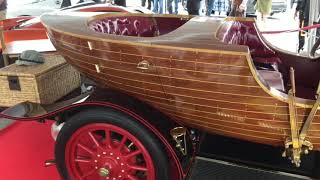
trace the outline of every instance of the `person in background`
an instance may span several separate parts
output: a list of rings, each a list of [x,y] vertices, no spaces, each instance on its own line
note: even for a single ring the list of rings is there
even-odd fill
[[[229,16],[238,17],[245,17],[246,13],[247,1],[249,0],[232,0],[231,5],[231,10],[229,14]]]
[[[213,10],[213,7],[215,0],[206,0],[207,4],[206,2],[207,6],[206,4],[206,15],[209,16],[210,16]]]
[[[114,0],[114,4],[119,6],[123,6],[126,7],[126,0]]]
[[[98,4],[102,4],[107,2],[110,1],[113,1],[111,0],[105,1],[107,0],[105,0],[80,0],[76,3],[79,4],[77,3],[90,2],[92,1]],[[71,1],[67,1],[65,0],[63,1],[62,2],[62,7],[67,7],[72,5]]]
[[[213,10],[214,12],[218,12],[219,15],[221,15],[221,12],[228,12],[229,10],[229,5],[230,7],[229,0],[215,0],[214,4],[213,5]]]
[[[317,5],[318,9],[317,10],[318,14],[318,18],[317,21],[319,25],[320,23],[320,1],[318,1],[317,3],[318,7]],[[320,35],[320,28],[317,28],[317,32],[316,35],[319,39]]]
[[[148,0],[148,4],[147,8],[150,10],[151,10],[151,6],[152,0]],[[141,1],[142,3],[142,7],[145,7],[146,3],[147,0],[143,0]]]
[[[265,17],[270,14],[272,7],[272,0],[256,0],[256,3],[255,8],[260,14],[261,12],[261,21],[265,21]]]
[[[174,1],[174,5],[175,9],[174,10],[174,14],[178,14],[178,0],[171,0],[167,0],[167,7],[169,14],[173,14],[173,10],[172,3]]]
[[[309,25],[309,19],[310,1],[308,0],[298,0],[296,9],[295,14],[295,19],[298,15],[299,17],[299,27],[302,28]],[[298,52],[299,52],[304,49],[303,48],[305,43],[305,31],[300,31],[299,34],[299,39]]]
[[[187,0],[187,8],[189,15],[199,15],[200,5],[200,0]]]
[[[295,2],[295,0],[290,0],[290,8],[293,8],[293,6]]]
[[[154,6],[153,11],[155,13],[163,14],[163,0],[154,0],[153,2]]]
[[[185,9],[187,9],[186,4],[187,4],[187,0],[181,0],[182,7]]]
[[[7,5],[7,0],[0,0],[0,20],[2,20],[6,19],[6,15]]]

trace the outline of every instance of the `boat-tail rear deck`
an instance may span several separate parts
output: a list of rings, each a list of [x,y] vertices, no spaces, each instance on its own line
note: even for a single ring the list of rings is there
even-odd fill
[[[319,72],[319,61],[304,58],[291,60],[291,55],[286,55],[268,48],[261,39],[252,20],[236,21],[202,17],[149,15],[107,14],[100,15],[92,14],[80,15],[74,14],[44,15],[42,20],[48,29],[49,35],[58,51],[74,66],[84,74],[93,79],[101,85],[116,89],[136,97],[185,125],[194,127],[209,132],[260,143],[282,146],[286,138],[290,136],[290,131],[287,90],[289,85],[287,69],[293,64],[296,69],[297,84],[312,89],[310,97],[315,95],[315,82],[319,76],[314,78],[309,73]],[[314,102],[313,98],[307,99],[298,93],[299,98],[296,99],[299,128],[306,119]],[[308,137],[316,148],[320,150],[320,116],[318,112],[308,133]],[[306,64],[308,75],[303,75],[299,68],[299,64]],[[279,71],[271,66],[279,60],[282,60],[277,64]],[[156,23],[165,21],[169,24]],[[302,80],[310,76],[307,81]],[[177,25],[172,26],[171,22]]]

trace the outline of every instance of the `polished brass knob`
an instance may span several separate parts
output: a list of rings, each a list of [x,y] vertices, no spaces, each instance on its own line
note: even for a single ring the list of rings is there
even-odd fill
[[[137,69],[146,70],[148,70],[150,67],[150,63],[148,61],[144,60],[140,62],[139,62],[137,66]]]
[[[186,135],[186,130],[187,132],[186,128],[182,127],[177,127],[173,129],[170,131],[171,136],[175,139],[177,139],[179,137]]]
[[[110,170],[106,168],[100,168],[99,171],[99,175],[102,177],[108,177],[110,173]]]

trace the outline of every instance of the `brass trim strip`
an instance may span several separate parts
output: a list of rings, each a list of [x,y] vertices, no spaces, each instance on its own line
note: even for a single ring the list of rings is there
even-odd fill
[[[257,118],[247,117],[243,117],[235,115],[232,115],[232,117],[237,118],[244,119],[244,122],[246,119],[251,120],[262,121],[266,121],[274,123],[287,123],[288,127],[289,125],[289,123],[287,119],[283,120],[265,119]],[[179,107],[179,109],[183,109],[191,111],[195,111],[201,113],[205,113],[215,115],[220,115],[217,113],[203,111],[196,109],[192,109],[183,107]],[[150,100],[145,100],[151,102],[155,104],[163,105],[164,106],[168,106],[174,108],[176,108],[176,106],[159,102],[154,101]],[[302,125],[303,123],[303,121],[298,121],[298,125]],[[313,125],[320,125],[320,121],[319,123],[313,123]],[[167,108],[166,108],[162,107],[163,109],[172,110]],[[179,110],[177,113],[181,113]],[[302,115],[299,116],[302,117]],[[316,131],[318,130],[313,130]]]
[[[166,113],[169,114],[171,116],[173,116],[180,119],[181,118],[191,120],[187,122],[184,122],[184,124],[188,124],[190,121],[197,122],[197,126],[199,126],[199,121],[202,124],[212,124],[212,125],[224,127],[224,129],[228,129],[232,128],[242,130],[239,132],[244,132],[246,131],[259,133],[273,135],[280,136],[284,138],[284,139],[290,134],[286,134],[288,133],[284,131],[283,130],[284,134],[281,134],[269,132],[265,132],[258,131],[247,129],[240,128],[236,127],[232,127],[218,124],[211,123],[203,121],[198,120],[194,120],[187,117],[184,117],[176,115],[170,113]],[[306,136],[309,138],[313,140],[318,139],[320,139],[320,137],[316,136]],[[212,128],[209,126],[204,126],[210,128]],[[237,131],[233,131],[231,132],[235,132]],[[283,139],[282,142],[283,144]],[[203,127],[202,125],[201,127]],[[317,144],[316,142],[315,144]]]
[[[210,91],[202,90],[198,89],[186,88],[178,86],[173,86],[166,84],[162,84],[162,86],[166,87],[170,87],[178,89],[187,90],[197,91],[200,92],[213,93],[229,95],[241,96],[256,97],[264,97],[262,96],[253,96],[245,94],[241,94],[225,93],[217,91],[214,92]],[[214,99],[210,99],[212,100],[220,102],[236,104],[248,105],[257,106],[270,107],[274,107],[275,105],[258,104],[250,103],[246,103],[231,101],[222,100]],[[141,83],[156,85],[160,85],[161,87],[161,84],[154,83],[142,81],[137,80],[133,79],[123,78],[125,77],[116,76],[109,74],[107,75],[116,78],[122,79],[130,81],[133,81]],[[287,106],[277,106],[277,108],[287,108]]]
[[[206,71],[196,71],[192,70],[184,69],[175,68],[162,66],[157,65],[154,67],[160,68],[172,70],[185,71],[202,74],[208,74],[224,76],[238,77],[251,78],[252,78],[253,81],[255,79],[251,76],[239,75],[230,74],[218,73],[214,73]],[[81,54],[81,55],[89,57],[98,59],[109,62],[112,62],[124,64],[137,65],[136,63],[132,63],[124,61],[122,61],[111,59],[105,60],[104,58],[93,56],[77,51],[73,51],[66,48],[60,46],[60,48],[64,48],[63,49],[76,54]],[[200,63],[196,62],[192,62],[195,64],[200,64],[201,62]],[[139,56],[142,57],[146,57],[144,56]],[[249,72],[251,73],[250,70]]]
[[[288,135],[287,132],[283,131],[283,135],[282,133],[276,133],[263,131],[259,131],[250,129],[246,129],[237,127],[232,127],[220,124],[218,124],[210,122],[198,120],[193,119],[189,118],[190,117],[176,115],[169,112],[166,113],[170,116],[173,116],[178,117],[182,119],[187,119],[190,121],[185,121],[185,124],[189,124],[187,123],[191,121],[199,123],[198,125],[199,127],[199,124],[208,124],[206,125],[210,124],[216,126],[220,126],[224,128],[231,129],[237,129],[242,131],[240,132],[245,132],[245,131],[257,133],[273,135],[277,136],[281,136],[286,137]]]
[[[283,146],[283,143],[284,139],[277,139],[264,137],[251,135],[252,134],[245,134],[233,131],[229,131],[224,129],[222,129],[211,127],[205,126],[201,128],[211,129],[215,131],[226,132],[229,134],[233,134],[231,135],[237,134],[241,136],[254,137],[252,138],[264,139],[266,140],[277,141],[277,143],[279,146]],[[188,124],[191,124],[197,127],[199,127],[199,125],[200,124],[191,122]],[[313,142],[313,145],[318,146],[320,145],[320,141],[318,144],[317,142]],[[221,134],[222,133],[216,132],[217,134]],[[175,119],[179,119],[177,116]],[[319,149],[319,147],[316,147],[316,149]],[[233,137],[235,136],[230,136]]]
[[[147,75],[159,77],[172,79],[176,79],[192,81],[202,82],[204,83],[217,84],[228,85],[233,86],[246,87],[257,88],[261,88],[258,86],[243,85],[233,84],[225,83],[209,81],[204,81],[193,79],[182,78],[176,77],[163,76],[163,75],[147,74],[133,71],[121,70],[112,68],[104,66],[101,66],[106,69],[111,69],[119,71],[121,71],[129,73],[133,73]],[[271,98],[269,97],[263,97],[266,98]]]
[[[165,92],[153,90],[149,89],[141,88],[134,86],[129,85],[118,82],[113,81],[108,79],[106,79],[100,76],[99,78],[101,78],[110,82],[111,82],[122,85],[133,88],[140,89],[145,91],[149,91],[161,93],[163,93]],[[288,116],[289,114],[271,113],[260,112],[254,111],[249,111],[237,110],[226,108],[219,108],[222,109],[234,111],[249,112],[249,113],[264,114],[275,115]],[[144,94],[139,93],[134,91],[130,91],[126,90],[126,91],[131,92],[145,96],[148,96],[153,98],[166,100],[170,101],[167,99],[158,97]],[[191,103],[181,101],[177,101],[175,102],[183,103],[191,105],[196,105],[209,108],[217,108],[215,107],[202,105]],[[172,95],[181,96],[192,98],[194,98],[195,97],[181,95],[175,94]],[[303,115],[299,114],[298,116],[302,117],[306,117],[308,115]],[[82,67],[91,71],[93,71],[94,70],[90,69],[84,67]],[[218,101],[220,100],[216,100],[212,99],[214,101]],[[105,74],[105,75],[110,76],[110,75]],[[236,103],[238,102],[234,102],[232,103]],[[319,115],[315,116],[318,117],[318,116]],[[204,99],[206,98],[201,98]],[[170,94],[171,96],[171,93]]]
[[[176,79],[192,81],[202,82],[204,83],[217,84],[228,85],[232,86],[245,87],[256,88],[260,88],[259,86],[247,85],[231,84],[218,82],[208,81],[204,81],[193,79],[187,79],[175,77],[163,76],[161,75],[149,74],[133,71],[124,70],[116,69],[104,66],[100,66],[103,68],[107,69],[111,69],[119,71],[123,71],[123,72],[139,74],[151,76],[166,78],[172,79]],[[266,96],[262,98],[272,99],[274,98]],[[78,61],[81,62],[85,63],[87,62],[83,61]],[[64,56],[69,56],[67,57],[71,58],[70,56],[66,55]],[[86,63],[88,64],[90,64],[90,63]]]
[[[252,111],[248,111],[236,109],[225,108],[219,107],[219,109],[234,111],[250,113],[263,114],[286,116],[289,114],[272,113],[266,112]],[[132,88],[140,89],[146,91],[150,91],[154,92],[163,93],[164,95],[164,92],[155,90],[147,89],[138,87],[125,84],[119,82],[111,81],[113,80],[109,80],[107,81],[111,82],[125,86]],[[191,103],[183,101],[174,100],[174,101],[182,104],[184,103],[186,104],[199,106],[211,108],[218,108],[216,107],[208,106],[199,104]],[[195,98],[197,97],[193,97],[189,96],[181,95],[170,93],[165,93],[168,95],[182,96],[191,98]],[[137,93],[139,94],[152,97],[155,98],[167,100],[169,101],[169,99],[162,98],[154,96]],[[204,98],[197,98],[198,99],[206,99]],[[131,91],[125,90],[129,92]],[[303,115],[304,117],[307,115]]]
[[[236,124],[248,126],[252,126],[257,127],[269,129],[276,131],[281,130],[289,130],[290,128],[281,127],[281,128],[276,129],[264,126],[257,124],[246,123],[242,123],[238,121],[231,121],[221,119],[211,118],[207,116],[201,116],[193,114],[180,111],[177,112],[171,109],[166,108],[162,107],[157,107],[165,111],[170,111],[172,113],[176,114],[176,116],[178,116],[182,117],[182,116],[186,115],[187,116],[192,116],[207,119],[209,120],[223,122],[232,124]],[[202,121],[210,124],[215,124],[208,121]],[[316,132],[319,131],[320,131],[320,130],[312,130]],[[154,103],[154,102],[147,100],[148,101],[152,103]],[[273,121],[269,120],[269,123]],[[281,121],[284,123],[285,123],[285,121]],[[228,118],[230,119],[232,120],[232,118]],[[270,126],[274,126],[272,125],[270,124]],[[197,120],[200,121],[202,120]],[[255,121],[258,122],[260,121]],[[183,115],[181,116],[179,115]]]
[[[158,57],[156,56],[142,55],[127,53],[120,51],[113,51],[107,50],[96,48],[92,48],[92,50],[94,50],[108,52],[119,54],[121,55],[122,54],[135,56],[140,57],[153,58],[166,60],[171,61],[178,61],[194,63],[194,61],[190,61],[181,59],[171,58]],[[197,64],[217,65],[222,66],[235,67],[240,68],[244,68],[249,70],[249,67],[247,66],[227,65],[229,64],[210,63],[202,62],[197,62]],[[61,42],[63,42],[59,44],[68,44],[88,49],[88,47],[79,45],[78,44],[74,44],[61,40],[55,40]],[[80,51],[75,51],[78,52],[82,52]],[[97,56],[96,58],[98,58]],[[103,59],[102,57],[101,59]]]
[[[241,125],[252,126],[269,129],[275,131],[281,131],[285,130],[286,131],[290,130],[289,125],[288,123],[287,126],[289,127],[270,127],[273,126],[278,126],[275,124],[271,124],[270,122],[274,122],[275,121],[269,120],[268,124],[269,122],[270,124],[261,125],[257,124],[247,123],[242,123],[238,121],[232,120],[234,121],[230,121],[221,119],[212,118],[205,116],[201,116],[184,112],[178,111],[180,112],[173,111],[175,110],[164,108],[165,107],[160,107],[158,108],[162,109],[166,111],[168,111],[178,114],[175,116],[179,116],[179,114],[190,116],[193,116],[210,120],[224,122],[232,124],[237,124]],[[308,132],[313,132],[315,133],[320,132],[320,128],[319,130],[308,130]],[[209,123],[211,122],[205,121],[201,121],[204,122]],[[282,123],[285,123],[287,121],[282,121]],[[298,123],[298,125],[301,125],[303,123]],[[154,102],[150,101],[148,102],[152,102],[152,103]],[[256,121],[257,123],[260,121]],[[212,122],[211,124],[213,124]],[[318,124],[320,124],[319,122]]]

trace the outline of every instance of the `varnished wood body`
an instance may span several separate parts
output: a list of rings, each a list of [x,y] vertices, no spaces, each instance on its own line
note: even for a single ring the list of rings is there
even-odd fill
[[[283,146],[285,138],[290,137],[289,114],[287,99],[287,95],[278,91],[273,92],[262,82],[255,69],[247,46],[232,45],[221,42],[215,37],[216,32],[223,21],[211,18],[194,17],[181,27],[170,33],[157,37],[133,37],[103,34],[94,32],[87,27],[88,21],[113,15],[110,14],[96,16],[90,15],[76,16],[72,15],[43,15],[42,20],[55,47],[66,59],[70,63],[85,75],[94,80],[101,85],[116,89],[136,97],[158,109],[162,112],[185,125],[208,132],[255,142],[279,146]],[[317,113],[307,137],[312,142],[316,149],[320,151],[320,114]],[[297,99],[299,126],[305,120],[314,101],[303,99]],[[148,70],[140,70],[136,68],[138,63],[144,60],[148,61],[151,65]],[[176,16],[181,19],[186,17]]]

